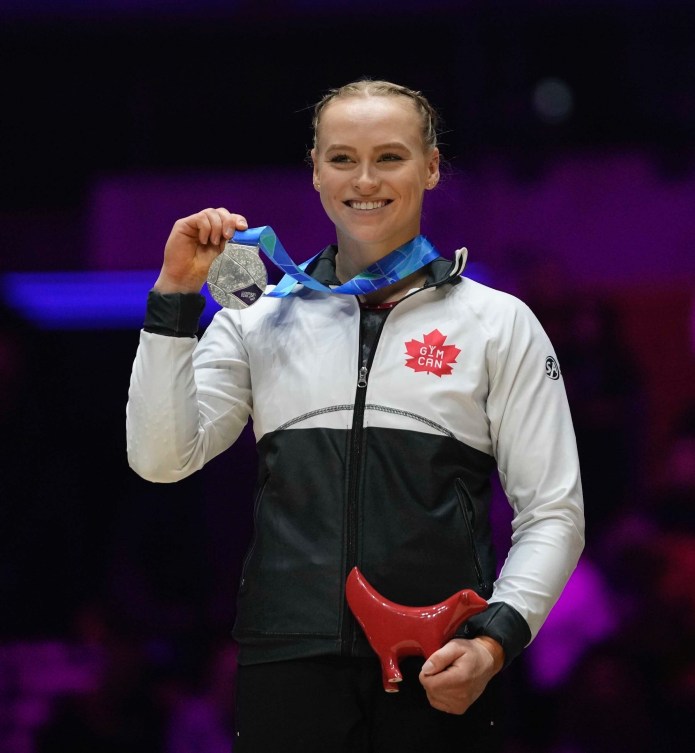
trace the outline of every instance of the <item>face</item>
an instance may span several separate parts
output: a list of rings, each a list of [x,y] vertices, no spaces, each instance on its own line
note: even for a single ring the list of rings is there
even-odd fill
[[[319,191],[324,209],[336,227],[338,243],[341,251],[368,251],[376,260],[419,234],[422,204],[424,191],[435,186],[439,178],[439,151],[424,146],[420,118],[414,105],[405,97],[396,96],[356,97],[332,100],[323,111],[319,126],[317,146],[312,152],[315,185]]]

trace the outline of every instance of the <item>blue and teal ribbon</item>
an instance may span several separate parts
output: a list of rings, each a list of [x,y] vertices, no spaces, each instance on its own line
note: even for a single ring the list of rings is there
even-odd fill
[[[258,246],[264,253],[285,275],[273,289],[264,294],[270,297],[283,297],[292,293],[297,284],[301,284],[313,290],[331,293],[354,295],[370,293],[401,280],[441,256],[428,239],[420,234],[367,268],[348,281],[336,287],[329,287],[319,282],[304,271],[320,253],[297,265],[290,257],[275,233],[268,225],[242,231],[236,231],[232,239],[234,243]]]

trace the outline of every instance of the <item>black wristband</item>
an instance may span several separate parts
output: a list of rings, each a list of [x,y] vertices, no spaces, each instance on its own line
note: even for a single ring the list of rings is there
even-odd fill
[[[199,329],[201,316],[206,303],[205,297],[198,293],[160,293],[151,289],[148,294],[146,312],[143,327],[145,331],[158,334],[177,337],[194,337]]]
[[[505,655],[504,667],[508,666],[514,658],[518,656],[531,639],[531,634],[528,624],[517,610],[502,601],[490,605],[487,610],[470,618],[457,630],[455,637],[472,638],[485,635],[497,640],[503,647]]]

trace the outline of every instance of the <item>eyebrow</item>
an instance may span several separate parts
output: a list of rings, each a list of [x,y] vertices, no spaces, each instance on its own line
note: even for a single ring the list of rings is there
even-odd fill
[[[399,149],[410,152],[410,150],[406,145],[401,142],[390,142],[377,145],[374,149],[375,151],[385,149]],[[356,150],[354,146],[339,144],[331,144],[326,149],[326,151],[337,150],[352,151]]]

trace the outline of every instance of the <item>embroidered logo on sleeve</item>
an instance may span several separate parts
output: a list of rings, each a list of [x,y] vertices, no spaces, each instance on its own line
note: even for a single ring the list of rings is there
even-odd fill
[[[436,329],[428,334],[423,334],[423,341],[413,339],[405,343],[407,359],[405,365],[417,372],[423,372],[433,374],[439,377],[452,373],[452,364],[456,363],[456,359],[461,350],[453,345],[445,345],[446,336]]]
[[[560,370],[559,366],[557,362],[552,356],[547,356],[545,363],[545,368],[546,374],[550,379],[554,380],[558,380],[560,376]]]

